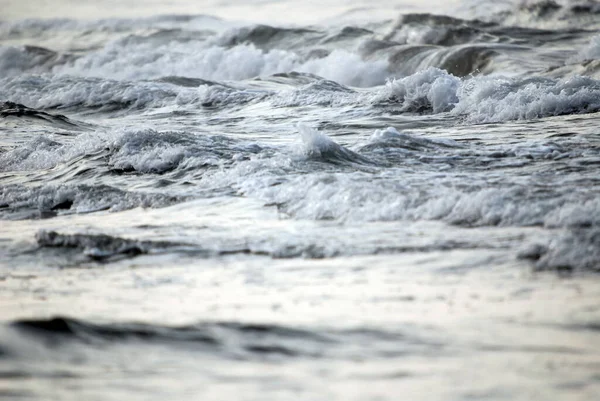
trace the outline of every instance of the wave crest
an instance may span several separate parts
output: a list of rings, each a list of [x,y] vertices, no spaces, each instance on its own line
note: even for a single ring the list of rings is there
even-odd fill
[[[382,99],[399,103],[403,111],[438,113],[448,111],[453,115],[462,117],[471,123],[484,123],[583,113],[592,113],[600,110],[600,82],[587,77],[575,77],[564,80],[557,80],[540,78],[522,79],[495,77],[474,77],[461,79],[439,69],[431,68],[405,78],[389,81]]]

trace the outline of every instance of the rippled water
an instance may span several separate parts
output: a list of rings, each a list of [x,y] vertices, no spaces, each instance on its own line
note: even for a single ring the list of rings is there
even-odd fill
[[[6,16],[0,27],[0,394],[8,399],[93,399],[396,400],[596,400],[600,390],[600,122],[600,6],[595,2],[447,2],[433,6],[398,2],[324,1],[320,4],[277,1],[187,3],[180,0],[154,6],[107,2],[95,12],[91,3],[6,2]]]

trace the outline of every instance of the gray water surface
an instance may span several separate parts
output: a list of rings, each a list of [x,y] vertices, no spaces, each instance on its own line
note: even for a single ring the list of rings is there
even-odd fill
[[[600,9],[596,2],[445,2],[435,9],[408,2],[353,2],[338,0],[321,4],[285,2],[172,2],[151,7],[130,2],[105,2],[94,12],[87,3],[8,3],[0,29],[0,392],[7,399],[140,400],[189,399],[216,400],[596,400],[600,390],[600,141],[598,113],[600,109]]]

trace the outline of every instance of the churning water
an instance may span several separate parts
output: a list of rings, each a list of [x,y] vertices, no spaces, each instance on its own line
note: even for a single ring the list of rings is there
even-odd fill
[[[332,0],[304,3],[287,1],[205,2],[55,2],[5,2],[0,32],[0,395],[8,399],[77,400],[598,400],[600,385],[600,4],[588,1],[456,1],[439,3]]]

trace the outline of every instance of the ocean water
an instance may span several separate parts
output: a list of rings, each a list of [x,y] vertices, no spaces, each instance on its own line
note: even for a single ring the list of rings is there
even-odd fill
[[[1,1],[0,40],[0,397],[9,400],[460,400],[599,400],[600,388],[600,3],[588,1],[318,1],[69,1]]]

